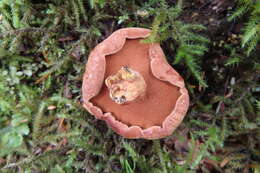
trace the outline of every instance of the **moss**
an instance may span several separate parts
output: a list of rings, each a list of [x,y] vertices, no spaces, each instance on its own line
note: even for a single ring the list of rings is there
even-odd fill
[[[259,130],[259,76],[260,64],[258,56],[259,51],[255,43],[255,23],[252,19],[240,18],[235,21],[226,22],[228,17],[224,15],[225,11],[229,11],[228,6],[220,6],[225,9],[223,13],[214,11],[210,0],[202,4],[197,1],[156,1],[152,0],[144,2],[138,1],[93,0],[87,1],[79,0],[25,1],[1,0],[0,5],[0,172],[74,172],[156,172],[238,172],[242,170],[256,171],[259,163],[259,143],[260,137]],[[146,41],[155,42],[160,42],[166,54],[167,59],[184,77],[191,99],[190,110],[183,123],[173,135],[167,138],[155,141],[123,139],[108,128],[104,122],[96,120],[81,107],[81,80],[88,54],[93,47],[116,29],[130,26],[153,28],[152,36]],[[248,9],[238,3],[234,15],[241,14],[253,16],[257,11],[258,6],[255,1],[246,1]],[[243,35],[241,40],[230,41],[230,32],[238,34],[230,25],[242,24],[243,28],[239,32]],[[217,31],[213,33],[212,27],[203,16],[203,11],[222,22],[220,26],[214,26]],[[248,49],[243,49],[241,45]]]

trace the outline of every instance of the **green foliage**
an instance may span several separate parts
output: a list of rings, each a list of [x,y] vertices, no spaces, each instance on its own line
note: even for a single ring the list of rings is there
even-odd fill
[[[260,42],[260,17],[259,19],[260,11],[260,2],[258,1],[241,0],[237,0],[237,8],[233,14],[227,19],[232,20],[245,15],[245,13],[247,18],[248,18],[243,30],[242,42],[241,43],[243,48],[246,48],[246,52],[248,56],[249,56],[251,52],[255,49],[256,49],[257,44]]]
[[[190,2],[174,1],[118,1],[112,0],[108,3],[103,0],[58,0],[37,2],[21,0],[1,0],[0,5],[0,172],[93,172],[111,173],[118,172],[127,173],[138,172],[142,173],[191,172],[240,172],[249,165],[257,165],[259,156],[259,117],[260,109],[258,75],[260,68],[258,57],[247,58],[243,52],[233,44],[225,44],[224,48],[220,50],[212,47],[212,52],[208,52],[208,46],[212,46],[206,37],[202,36],[202,32],[210,32],[207,28],[201,25],[193,23],[194,19],[190,17],[191,8],[186,8]],[[175,52],[175,59],[169,58],[186,80],[190,95],[190,110],[180,128],[167,138],[158,140],[128,140],[124,139],[110,130],[104,122],[96,120],[81,107],[81,80],[86,61],[86,57],[96,44],[108,36],[112,31],[124,27],[152,27],[152,34],[145,42],[160,42],[168,58]],[[244,46],[249,48],[252,39],[259,33],[251,27],[250,32],[244,39]],[[256,7],[252,8],[252,1],[248,1],[249,7],[245,6],[246,11],[240,10],[244,15],[253,14],[258,11]],[[203,91],[189,83],[193,83],[190,74],[198,81],[200,86],[209,86]],[[205,51],[209,54],[207,60],[213,60],[213,65],[204,62]],[[227,157],[228,162],[223,167],[219,166]],[[210,70],[218,65],[218,72]],[[203,78],[201,70],[206,74]],[[187,132],[180,131],[183,127]],[[248,170],[253,171],[253,167]]]
[[[1,93],[0,94],[0,116],[3,117],[0,122],[2,129],[0,129],[1,143],[0,145],[2,149],[0,155],[5,155],[13,152],[16,148],[21,146],[23,142],[23,136],[29,134],[29,129],[28,125],[37,106],[37,101],[36,103],[34,99],[38,97],[39,90],[35,88],[21,84],[21,80],[25,79],[30,77],[33,70],[33,66],[27,66],[23,63],[23,67],[27,67],[29,68],[19,69],[15,61],[9,67],[9,69],[5,69],[1,68],[0,71],[0,77],[1,81],[0,86]]]
[[[226,66],[238,66],[240,62],[244,59],[243,58],[237,51],[237,49],[227,44],[228,45],[226,45],[223,47],[229,51],[229,58],[226,60],[225,65]]]
[[[27,14],[22,17],[23,12],[24,13],[27,13],[29,9],[29,4],[24,0],[13,0],[15,1],[7,0],[2,0],[0,3],[0,11],[3,16],[2,17],[6,19],[7,22],[5,23],[11,23],[13,28],[17,29],[22,27],[26,26],[26,22]],[[5,27],[4,25],[3,27]]]
[[[165,1],[161,1],[161,8],[156,10],[157,15],[154,20],[152,27],[152,33],[146,41],[147,42],[160,42],[171,39],[174,41],[176,46],[177,46],[175,59],[173,64],[178,64],[182,61],[184,61],[190,71],[199,83],[199,85],[203,87],[207,87],[207,85],[201,74],[199,64],[201,59],[199,58],[203,55],[208,51],[207,44],[210,42],[207,38],[200,35],[195,32],[201,31],[205,31],[207,29],[203,25],[197,24],[187,24],[182,21],[178,19],[181,14],[182,10],[182,0],[179,0],[175,7],[169,7]]]
[[[91,8],[91,9],[100,7],[103,8],[105,4],[105,0],[89,0],[89,4]]]

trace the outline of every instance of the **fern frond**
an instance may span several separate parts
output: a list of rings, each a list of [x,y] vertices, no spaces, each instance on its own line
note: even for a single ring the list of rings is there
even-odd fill
[[[208,52],[208,48],[204,45],[194,44],[187,44],[185,48],[188,53],[195,55],[200,55],[198,56],[203,55],[207,50]]]
[[[185,50],[187,50],[183,47],[179,47],[177,53],[175,57],[175,59],[173,63],[174,64],[178,64],[183,58],[184,60],[185,54]]]
[[[201,128],[208,128],[212,126],[213,125],[204,121],[198,120],[192,119],[194,120],[189,121],[194,125],[199,126]]]
[[[208,134],[208,132],[204,130],[196,130],[196,135],[194,136],[201,137],[206,137]]]
[[[199,24],[186,24],[181,27],[182,30],[197,31],[202,31],[208,29],[204,26]]]
[[[180,15],[182,11],[182,5],[183,1],[182,3],[183,0],[178,0],[178,1],[175,7],[174,8],[166,9],[169,11],[168,16],[169,14],[169,19],[173,21],[177,19]]]
[[[183,36],[184,40],[188,42],[195,42],[206,43],[210,43],[210,40],[207,38],[203,36],[196,34],[192,33],[191,35],[190,33],[188,34]]]
[[[157,42],[161,39],[159,39],[160,34],[158,33],[161,31],[159,31],[161,23],[165,22],[167,15],[166,17],[166,12],[164,10],[160,10],[160,11],[156,17],[155,18],[152,25],[152,32],[148,38],[144,40],[144,42],[149,43]]]
[[[185,61],[189,69],[194,76],[198,81],[200,85],[200,86],[204,87],[208,87],[208,86],[202,77],[202,74],[201,74],[199,65],[195,62],[193,57],[189,55],[186,55],[185,57]]]
[[[72,137],[73,137],[81,135],[81,133],[76,131],[71,131],[73,132],[62,133],[58,134],[48,135],[44,137],[43,141],[49,142],[53,142],[54,140],[54,142],[62,138],[67,137],[65,138]]]
[[[231,21],[243,15],[248,11],[248,7],[246,6],[240,6],[232,15],[228,17],[228,21]]]
[[[256,37],[256,36],[260,29],[260,23],[258,26],[257,19],[251,18],[251,19],[246,25],[244,29],[245,30],[244,34],[242,38],[242,47],[245,47],[246,44],[255,37]]]
[[[84,20],[87,21],[88,18],[87,17],[86,11],[83,3],[83,0],[77,0],[81,14]]]
[[[132,146],[130,146],[132,145],[126,142],[123,143],[124,148],[128,151],[129,155],[135,160],[139,157],[138,153],[136,153],[136,152]]]
[[[164,158],[164,154],[162,148],[160,144],[160,141],[158,140],[154,140],[153,145],[154,149],[158,154],[162,168],[162,172],[164,173],[168,173],[167,172],[166,162]]]
[[[35,141],[37,140],[40,134],[40,131],[42,119],[44,112],[44,111],[46,107],[46,102],[42,102],[39,107],[38,113],[35,115],[33,123],[33,131],[32,136]]]
[[[80,15],[81,11],[77,3],[73,0],[71,1],[70,2],[72,6],[73,17],[74,15],[75,17],[76,21],[76,25],[78,29],[80,26]]]
[[[234,66],[239,64],[241,60],[242,59],[238,57],[234,57],[232,58],[228,58],[226,61],[225,66]]]
[[[183,59],[185,59],[184,63],[185,62],[191,72],[198,81],[201,86],[206,87],[206,82],[202,78],[200,72],[200,68],[198,64],[199,60],[199,56],[204,55],[206,51],[208,51],[207,45],[210,41],[206,38],[202,36],[195,33],[195,31],[199,31],[207,29],[203,25],[197,24],[186,24],[179,20],[176,20],[178,14],[180,16],[182,1],[178,1],[177,5],[175,7],[169,8],[165,1],[161,1],[161,6],[162,6],[160,10],[158,10],[158,14],[155,18],[152,27],[152,34],[148,37],[147,42],[156,42],[170,38],[174,39],[178,46],[175,59],[173,64],[177,64]],[[174,17],[170,14],[166,13],[167,10],[175,12]]]
[[[0,12],[3,17],[4,18],[10,21],[12,21],[12,16],[6,8],[6,5],[4,5],[0,7]]]
[[[247,46],[246,49],[246,53],[248,57],[254,49],[255,51],[255,49],[257,45],[259,41],[260,43],[260,36],[259,35],[257,36],[251,40],[250,41]]]
[[[21,15],[19,10],[19,6],[15,3],[13,3],[11,7],[12,16],[12,20],[14,28],[20,28],[20,24],[21,18],[20,20]]]
[[[229,21],[238,17],[243,16],[244,16],[246,13],[248,17],[248,21],[246,24],[243,29],[244,31],[242,38],[242,44],[241,42],[242,48],[246,48],[247,57],[248,56],[249,56],[251,52],[255,49],[257,45],[260,40],[260,21],[259,17],[260,13],[260,5],[259,1],[242,0],[238,0],[237,6],[237,10],[228,18]]]
[[[260,40],[260,20],[258,16],[252,16],[249,21],[246,25],[244,29],[244,33],[242,37],[242,47],[246,47],[247,51],[247,53],[248,57],[250,53],[255,49],[257,45]]]

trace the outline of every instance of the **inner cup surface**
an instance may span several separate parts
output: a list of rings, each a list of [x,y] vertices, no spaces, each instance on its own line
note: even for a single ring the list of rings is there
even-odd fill
[[[101,108],[103,112],[110,112],[114,115],[117,120],[122,122],[130,126],[137,125],[144,129],[153,126],[161,126],[166,117],[173,111],[176,102],[179,96],[181,95],[178,87],[174,86],[167,82],[157,79],[152,73],[150,67],[149,48],[149,44],[141,43],[141,39],[127,39],[122,49],[116,53],[111,55],[106,56],[106,69],[105,78],[118,72],[119,69],[124,66],[127,66],[134,70],[139,72],[143,76],[145,81],[147,85],[146,92],[145,96],[127,104],[120,105],[116,103],[110,98],[108,89],[104,83],[103,86],[99,94],[95,97],[90,100],[95,105]]]

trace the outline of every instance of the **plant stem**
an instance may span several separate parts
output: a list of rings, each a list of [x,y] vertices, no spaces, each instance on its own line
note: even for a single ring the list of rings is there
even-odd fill
[[[157,152],[159,156],[160,162],[162,167],[163,173],[167,173],[168,172],[167,169],[165,161],[163,157],[163,152],[161,147],[162,147],[160,144],[160,140],[154,140],[153,143],[155,144],[153,144],[155,148],[155,152]]]

